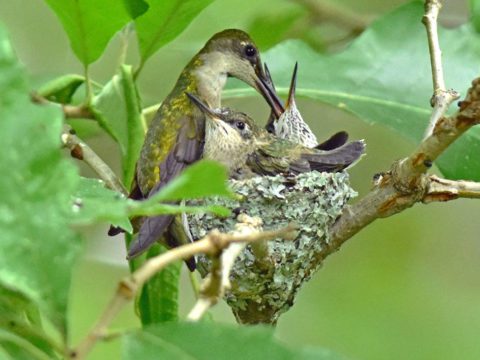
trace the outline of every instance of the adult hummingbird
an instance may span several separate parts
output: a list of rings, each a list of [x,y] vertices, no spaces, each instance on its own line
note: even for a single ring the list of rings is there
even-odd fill
[[[298,143],[279,138],[256,125],[254,121],[247,115],[227,108],[213,109],[195,95],[188,93],[189,98],[196,106],[207,115],[205,142],[203,157],[218,161],[226,166],[229,170],[231,178],[247,178],[259,175],[275,175],[280,174],[293,175],[314,170],[329,172],[336,172],[341,171],[356,162],[364,154],[365,144],[363,140],[353,141],[331,150],[327,151],[310,148]]]
[[[265,65],[266,83],[274,101],[271,114],[267,122],[266,129],[280,138],[289,140],[296,143],[301,144],[307,147],[323,150],[332,150],[345,144],[348,139],[348,133],[342,131],[335,134],[325,141],[320,144],[316,136],[304,120],[296,104],[295,97],[298,63],[296,63],[294,69],[291,81],[288,95],[285,107],[278,100],[274,84],[266,63]],[[276,114],[281,113],[279,117]]]
[[[248,34],[240,30],[230,29],[216,34],[208,40],[204,47],[195,55],[182,72],[173,89],[162,103],[150,125],[136,167],[136,172],[130,196],[135,199],[145,199],[158,191],[188,165],[202,157],[205,132],[205,113],[197,108],[186,96],[186,92],[194,94],[216,107],[220,107],[221,93],[228,77],[236,77],[254,88],[263,95],[269,104],[273,104],[275,95],[268,87],[258,49]],[[128,253],[129,258],[137,256],[164,235],[168,244],[174,247],[176,239],[172,231],[166,232],[174,217],[166,215],[147,218],[141,225],[137,239],[131,246]],[[111,228],[109,234],[114,235],[122,230]]]

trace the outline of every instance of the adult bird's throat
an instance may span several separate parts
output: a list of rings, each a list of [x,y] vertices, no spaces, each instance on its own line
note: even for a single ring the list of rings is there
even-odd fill
[[[227,80],[228,65],[224,55],[220,52],[215,51],[210,53],[200,54],[199,57],[201,64],[192,72],[197,81],[197,87],[198,95],[214,108],[220,107],[221,92],[225,85]]]

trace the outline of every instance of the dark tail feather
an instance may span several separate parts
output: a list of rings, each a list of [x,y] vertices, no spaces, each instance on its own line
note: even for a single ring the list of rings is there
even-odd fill
[[[196,269],[196,261],[194,257],[192,257],[187,259],[186,258],[185,262],[188,268],[191,272],[194,272]]]
[[[364,152],[365,148],[365,143],[362,139],[358,141],[354,141],[329,151],[310,154],[303,154],[302,157],[308,161],[312,170],[316,170],[322,172],[335,172],[344,170],[360,159]]]
[[[347,141],[349,136],[348,137],[348,133],[344,131],[340,131],[331,136],[330,138],[315,147],[316,149],[326,151],[333,150],[339,147],[344,145]]]
[[[144,198],[144,197],[138,185],[137,186],[136,176],[132,185],[132,189],[128,197],[130,199],[136,200],[140,200]],[[125,231],[124,229],[111,225],[108,231],[108,235],[111,236],[115,236],[121,233],[124,233]]]
[[[171,215],[162,215],[158,216],[152,217],[146,219],[140,228],[136,241],[131,245],[128,254],[127,258],[130,259],[135,257],[139,255],[149,248],[152,244],[159,240],[167,228],[171,223],[174,217]]]
[[[108,235],[111,236],[115,236],[121,233],[124,233],[125,231],[125,230],[119,227],[118,227],[111,225],[108,231]]]

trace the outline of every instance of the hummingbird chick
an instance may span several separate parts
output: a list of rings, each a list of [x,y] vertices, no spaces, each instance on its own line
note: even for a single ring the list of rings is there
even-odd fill
[[[270,105],[280,100],[271,98],[276,94],[268,87],[258,49],[248,34],[240,30],[231,29],[215,34],[185,67],[171,92],[162,103],[148,129],[140,156],[137,162],[130,198],[145,199],[156,193],[187,166],[202,157],[205,132],[205,114],[192,104],[184,93],[189,92],[200,97],[216,107],[220,107],[221,93],[228,77],[236,77],[257,90]],[[174,217],[169,214],[146,218],[141,225],[138,236],[128,251],[129,258],[137,256],[158,240],[162,239],[171,246],[178,245],[177,231],[171,227]],[[112,227],[108,233],[113,236],[122,230]],[[194,264],[190,264],[190,269],[194,268]],[[276,109],[276,114],[280,115]]]
[[[288,140],[279,138],[256,125],[254,121],[246,114],[232,110],[228,108],[212,109],[195,95],[187,93],[192,102],[207,115],[206,132],[203,157],[220,162],[228,168],[231,177],[241,179],[256,176],[273,176],[278,174],[289,175],[294,175],[315,170],[321,172],[337,172],[345,169],[357,161],[364,154],[365,144],[363,140],[354,141],[331,150],[326,151],[308,147]]]
[[[320,145],[316,136],[304,120],[297,106],[295,101],[296,81],[297,77],[298,63],[296,63],[294,69],[285,108],[278,99],[273,81],[266,63],[265,66],[265,73],[267,81],[265,84],[272,93],[271,94],[274,100],[271,113],[266,126],[266,130],[280,138],[289,140],[295,143],[301,144],[310,148],[316,148],[322,150],[332,150],[345,144],[348,139],[348,134],[344,131],[338,132],[322,143]],[[280,117],[275,115],[281,113]]]

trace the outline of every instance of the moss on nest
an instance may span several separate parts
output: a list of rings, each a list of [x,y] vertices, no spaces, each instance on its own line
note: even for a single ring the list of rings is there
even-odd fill
[[[300,286],[309,279],[312,272],[305,270],[320,266],[316,256],[329,241],[328,234],[329,228],[341,213],[347,201],[357,194],[351,189],[347,172],[333,173],[321,173],[314,171],[289,178],[279,175],[272,177],[257,177],[246,180],[230,180],[230,187],[240,196],[236,199],[212,198],[201,203],[224,205],[232,210],[232,215],[227,218],[218,218],[208,214],[193,214],[188,216],[191,233],[194,239],[202,238],[212,229],[216,228],[223,232],[228,232],[234,229],[237,213],[242,212],[252,217],[261,217],[264,230],[277,229],[292,223],[298,224],[299,229],[295,241],[278,239],[267,242],[266,247],[267,256],[258,260],[254,254],[259,254],[249,244],[237,260],[231,274],[232,289],[224,296],[240,323],[275,323],[280,315],[291,307]],[[198,260],[200,268],[208,266],[208,259],[201,256]]]

